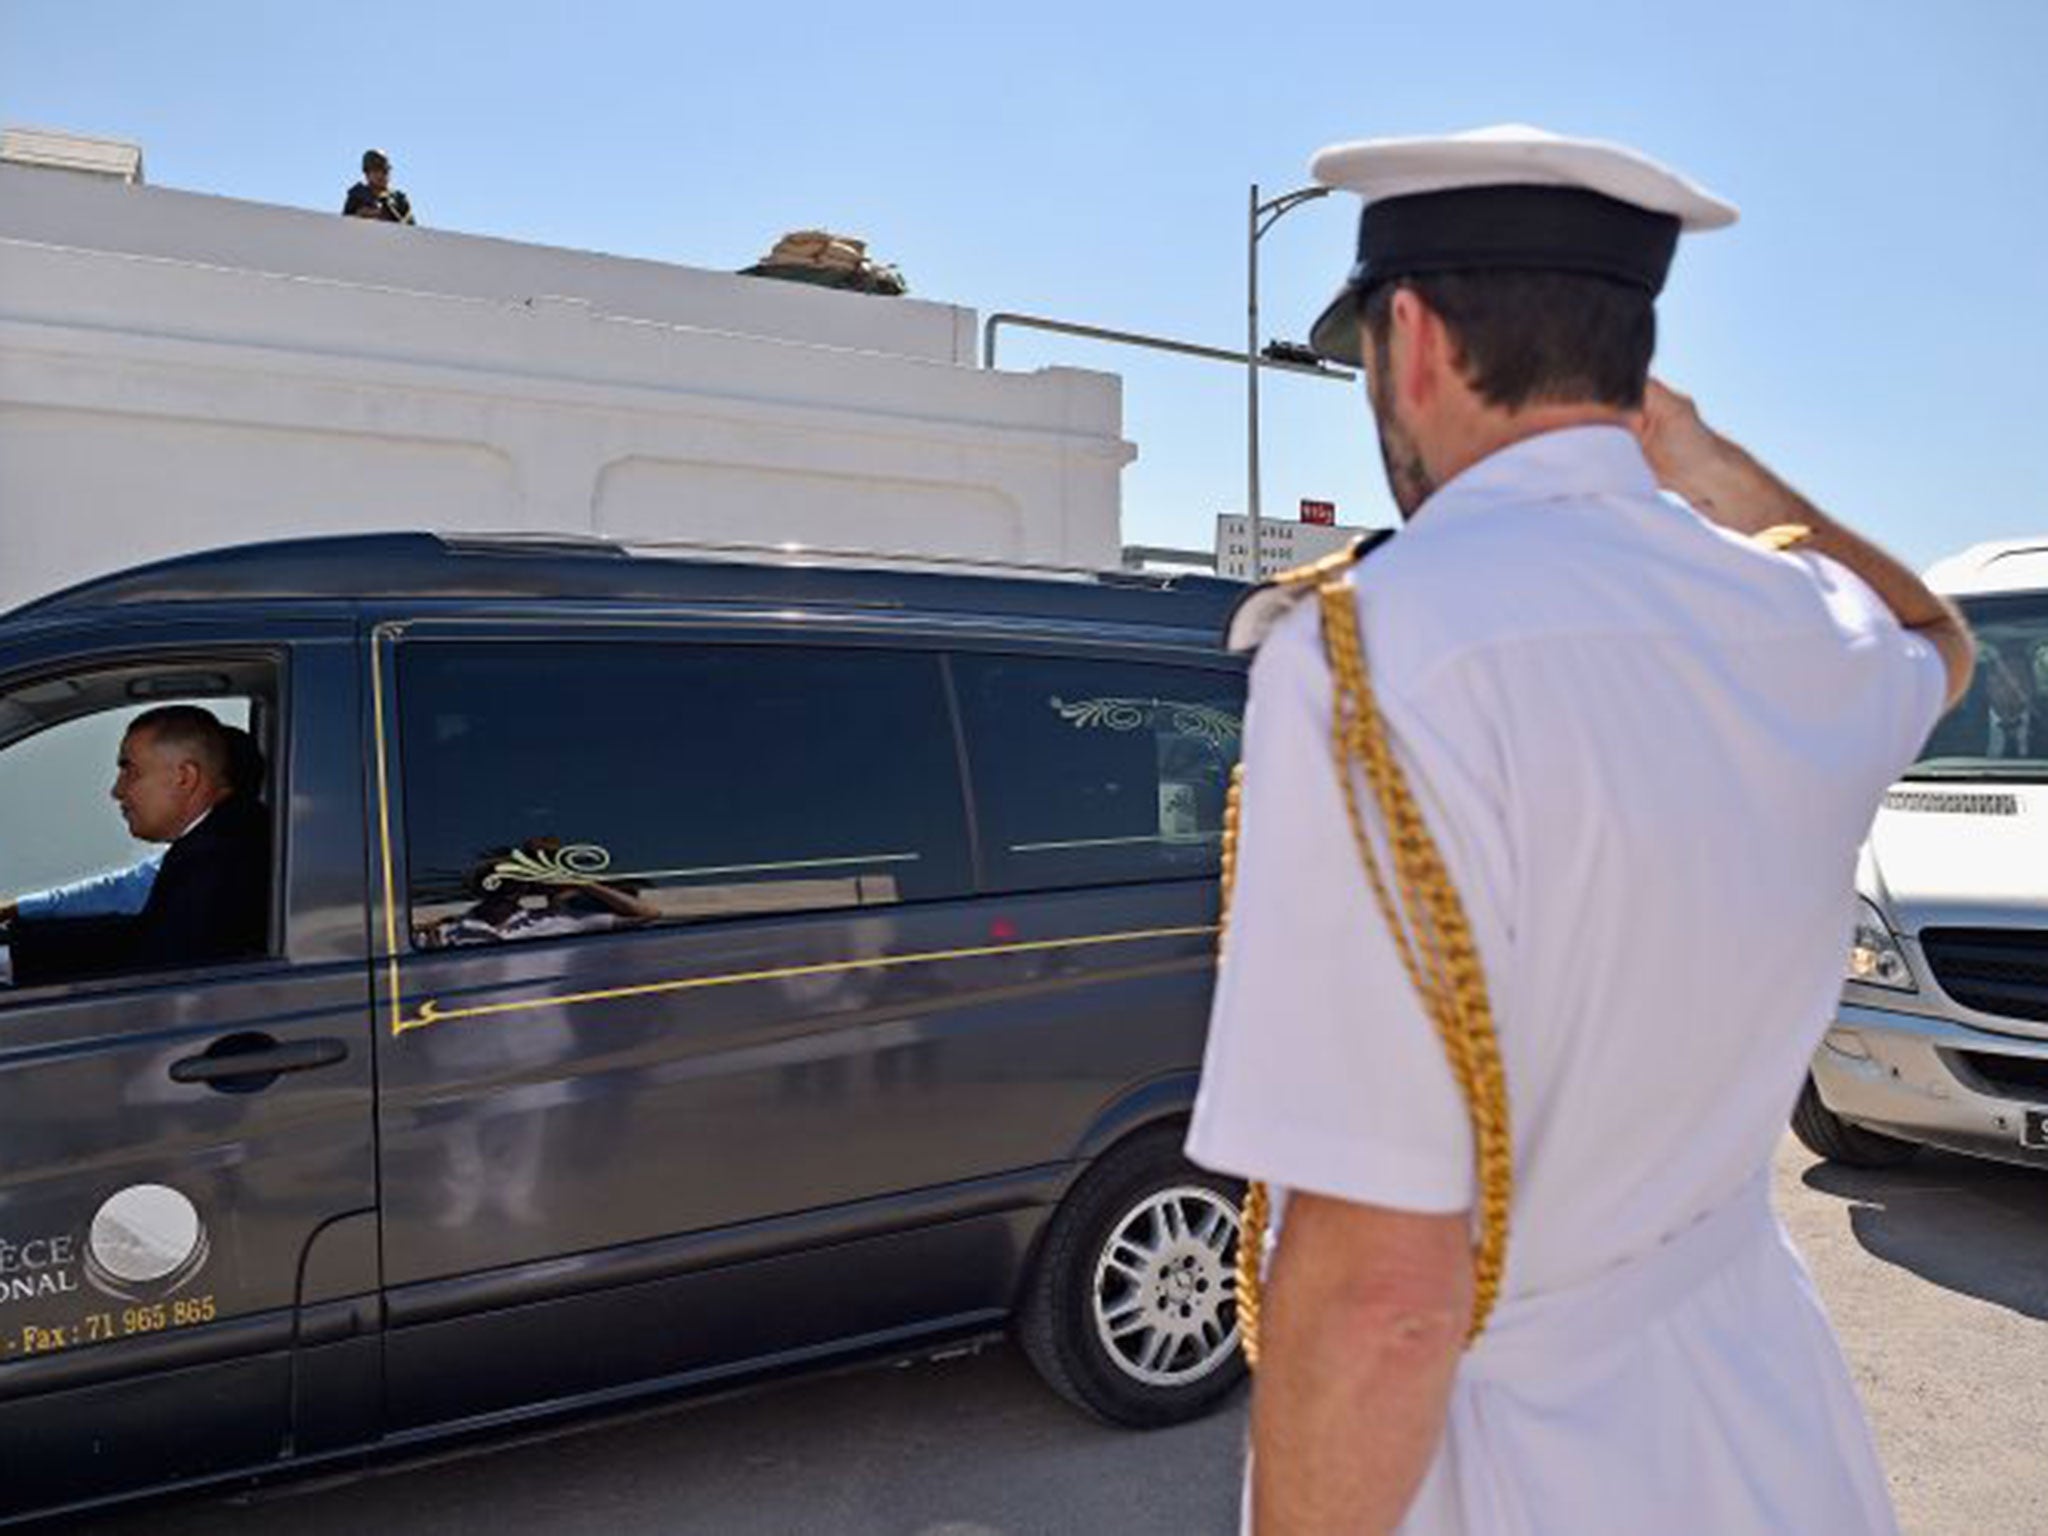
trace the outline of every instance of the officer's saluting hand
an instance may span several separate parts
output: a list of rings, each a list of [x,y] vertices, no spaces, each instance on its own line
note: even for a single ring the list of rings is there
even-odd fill
[[[1911,570],[1818,509],[1737,444],[1707,427],[1691,397],[1651,378],[1634,425],[1639,442],[1660,485],[1724,528],[1826,556],[1856,574],[1883,600],[1902,626],[1923,636],[1939,651],[1948,675],[1947,706],[1956,703],[1970,686],[1975,652],[1967,624],[1953,604],[1933,593]],[[1770,538],[1779,529],[1783,539]]]

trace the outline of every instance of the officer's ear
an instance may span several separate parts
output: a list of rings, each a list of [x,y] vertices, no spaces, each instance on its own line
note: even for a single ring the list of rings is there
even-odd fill
[[[1456,374],[1457,349],[1441,317],[1414,289],[1400,285],[1391,296],[1387,312],[1388,336],[1386,363],[1391,376],[1386,383],[1394,398],[1411,409],[1426,408],[1436,403],[1450,377]]]

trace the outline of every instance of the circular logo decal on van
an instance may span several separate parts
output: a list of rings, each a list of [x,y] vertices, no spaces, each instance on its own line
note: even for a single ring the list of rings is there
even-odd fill
[[[207,1258],[209,1241],[194,1203],[177,1190],[159,1184],[141,1184],[122,1189],[104,1201],[93,1217],[89,1233],[87,1275],[98,1288],[121,1299],[138,1299],[139,1290],[169,1294],[195,1275]]]

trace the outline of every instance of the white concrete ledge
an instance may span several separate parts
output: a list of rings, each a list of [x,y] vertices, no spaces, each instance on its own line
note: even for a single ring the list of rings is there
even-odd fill
[[[695,273],[741,295],[731,310],[683,305],[696,320],[608,310],[616,294],[504,298],[84,245],[73,243],[0,237],[0,607],[116,566],[213,544],[318,532],[400,528],[593,532],[653,539],[777,542],[1107,567],[1119,558],[1118,476],[1135,451],[1121,439],[1118,379],[1064,368],[1005,375],[956,361],[958,335],[973,339],[972,312],[926,305],[903,336],[841,322],[843,305],[876,315],[903,301],[867,299]],[[0,224],[61,233],[49,206],[23,217],[0,186]],[[133,204],[129,245],[168,244],[147,201]],[[53,172],[33,182],[34,202],[72,205]],[[835,321],[806,331],[793,317],[822,299]],[[356,233],[339,218],[321,221],[326,239]],[[410,238],[419,232],[362,226],[362,233]],[[761,304],[782,323],[758,334]]]

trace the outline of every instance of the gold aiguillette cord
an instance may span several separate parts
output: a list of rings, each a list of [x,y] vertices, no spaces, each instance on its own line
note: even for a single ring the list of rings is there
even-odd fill
[[[1366,667],[1354,591],[1348,579],[1338,578],[1318,585],[1323,644],[1335,687],[1331,749],[1355,846],[1404,968],[1435,1027],[1471,1118],[1479,1192],[1474,1257],[1475,1292],[1466,1344],[1478,1338],[1497,1300],[1504,1270],[1513,1182],[1511,1133],[1505,1079],[1481,962],[1461,900],[1389,742]],[[1240,1335],[1248,1365],[1257,1366],[1263,1300],[1261,1267],[1271,1199],[1263,1183],[1253,1180],[1246,1191],[1239,1238],[1236,1291]],[[1230,789],[1221,861],[1225,930],[1235,877],[1243,772],[1240,764]],[[1395,880],[1389,885],[1360,807],[1356,781],[1361,775],[1371,790],[1386,837]]]

